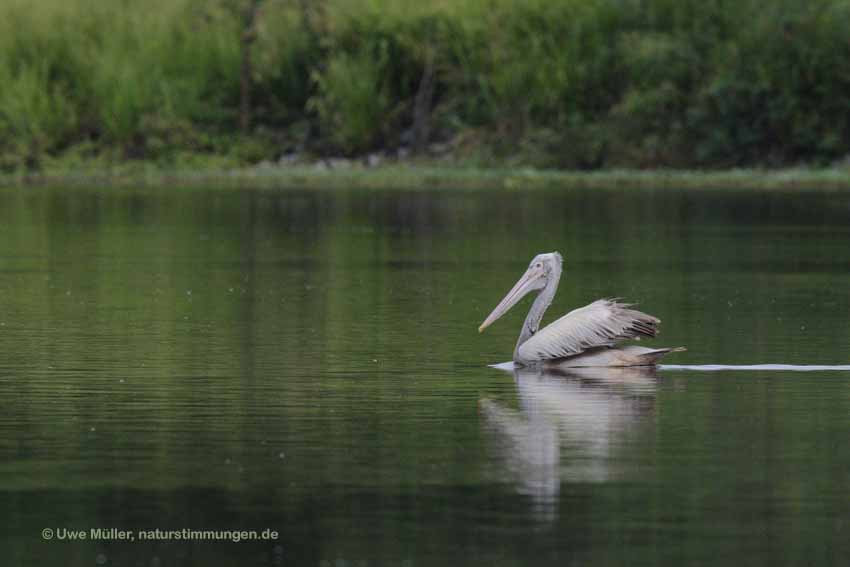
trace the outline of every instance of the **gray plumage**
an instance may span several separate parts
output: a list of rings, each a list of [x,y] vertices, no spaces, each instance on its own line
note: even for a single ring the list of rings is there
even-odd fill
[[[618,341],[656,337],[660,319],[634,309],[631,305],[612,299],[602,299],[568,313],[544,328],[539,330],[540,322],[556,292],[562,269],[562,259],[558,252],[536,255],[523,276],[478,329],[482,331],[531,291],[540,291],[524,322],[514,353],[514,361],[522,365],[603,366],[631,366],[654,365],[663,355],[684,348],[668,348],[652,349],[634,346],[616,347]]]
[[[650,315],[628,308],[631,306],[608,299],[601,299],[583,307],[571,311],[535,334],[518,347],[518,353],[523,360],[540,361],[572,356],[600,346],[613,347],[617,341],[645,337],[654,338],[657,334],[660,320]]]

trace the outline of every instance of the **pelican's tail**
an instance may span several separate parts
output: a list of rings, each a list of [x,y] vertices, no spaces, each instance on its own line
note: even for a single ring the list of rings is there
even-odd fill
[[[686,347],[669,347],[653,349],[647,349],[648,351],[637,355],[644,365],[653,365],[657,364],[659,360],[668,354],[674,352],[683,352],[687,350]]]

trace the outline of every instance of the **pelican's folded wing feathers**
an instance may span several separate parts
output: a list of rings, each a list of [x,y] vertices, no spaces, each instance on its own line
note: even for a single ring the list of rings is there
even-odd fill
[[[652,316],[630,308],[632,306],[610,299],[602,299],[572,311],[540,330],[519,347],[518,354],[522,360],[541,361],[574,356],[594,347],[613,346],[617,341],[657,336],[660,320]]]

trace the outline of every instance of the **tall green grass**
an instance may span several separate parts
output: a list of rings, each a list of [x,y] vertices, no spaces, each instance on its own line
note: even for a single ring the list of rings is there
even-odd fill
[[[779,0],[767,4],[753,0],[430,0],[263,0],[252,54],[252,133],[237,135],[244,0],[152,0],[143,3],[124,0],[7,0],[0,5],[0,169],[38,168],[41,159],[82,147],[115,160],[140,157],[168,162],[185,153],[234,153],[242,161],[268,160],[296,148],[318,153],[354,155],[409,145],[418,93],[426,67],[433,67],[433,99],[428,102],[432,140],[451,143],[456,155],[477,161],[575,168],[682,166],[728,166],[827,163],[850,154],[850,0]]]
[[[34,3],[10,0],[0,7],[0,130],[6,155],[16,152],[56,151],[84,139],[96,139],[106,147],[115,146],[143,155],[164,131],[175,129],[175,125],[190,124],[194,126],[215,125],[231,117],[233,102],[237,96],[239,65],[238,20],[222,6],[191,0],[146,3],[73,0]]]

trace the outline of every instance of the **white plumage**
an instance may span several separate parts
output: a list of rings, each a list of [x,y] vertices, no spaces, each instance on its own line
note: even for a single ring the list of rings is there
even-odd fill
[[[646,337],[656,337],[658,330],[659,319],[636,310],[630,309],[630,305],[621,303],[610,299],[600,299],[588,305],[571,311],[534,334],[518,347],[518,353],[523,360],[532,361],[542,361],[573,356],[597,347],[614,346],[618,341]]]

